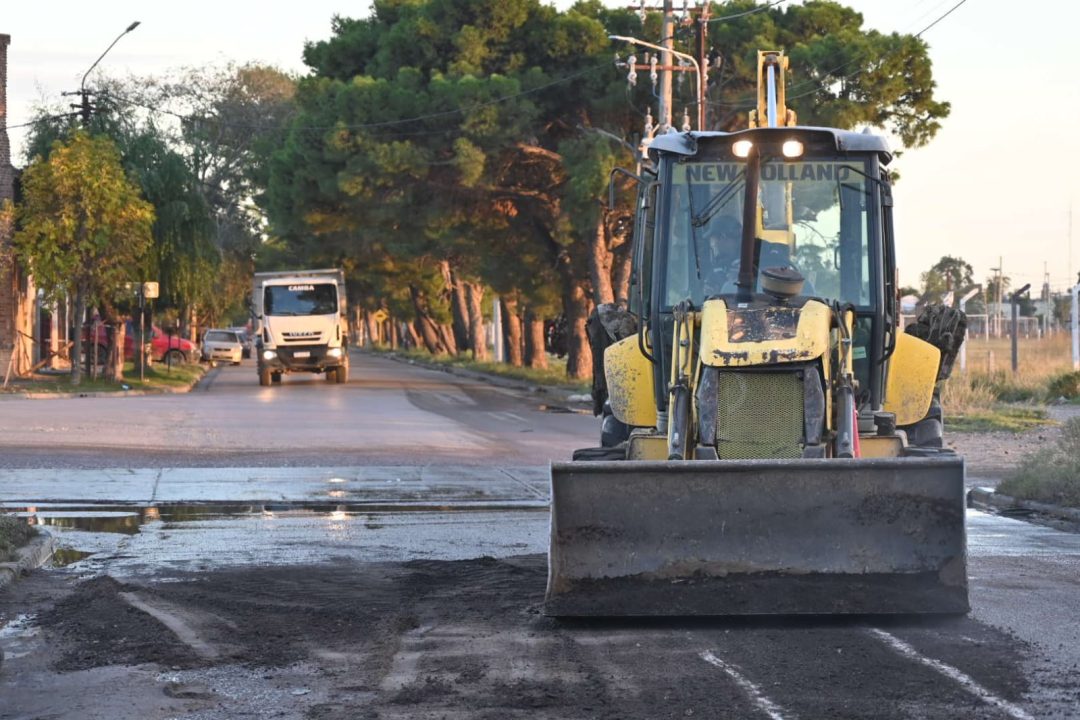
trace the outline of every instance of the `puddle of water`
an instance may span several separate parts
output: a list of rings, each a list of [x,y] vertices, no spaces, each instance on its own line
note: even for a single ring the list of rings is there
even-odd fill
[[[51,560],[53,567],[65,567],[93,555],[94,553],[78,550],[73,548],[63,547],[55,550]]]

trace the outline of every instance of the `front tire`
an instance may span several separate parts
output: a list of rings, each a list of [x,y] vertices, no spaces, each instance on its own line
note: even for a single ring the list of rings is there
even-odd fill
[[[337,384],[344,384],[348,382],[348,366],[340,366],[335,369],[334,374],[335,380]]]
[[[271,378],[272,382],[276,384],[280,384],[282,380],[282,373],[278,372],[273,372],[275,373],[271,373]]]
[[[265,387],[270,386],[272,381],[271,374],[269,368],[264,368],[258,370],[259,382],[260,386]]]
[[[172,365],[181,365],[186,363],[186,357],[182,351],[173,349],[168,351],[163,358],[163,362]]]

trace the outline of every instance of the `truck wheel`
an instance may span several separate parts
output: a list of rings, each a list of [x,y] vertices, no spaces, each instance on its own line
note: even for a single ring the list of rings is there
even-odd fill
[[[343,384],[347,383],[348,379],[348,366],[340,366],[336,368],[334,373],[336,384]]]
[[[258,373],[260,386],[266,387],[271,385],[271,374],[270,369],[267,368],[263,369],[259,369]]]
[[[324,374],[324,378],[326,382],[331,383],[336,382],[336,374],[335,369],[331,368],[325,370]]]
[[[163,358],[163,362],[175,366],[181,365],[186,363],[186,356],[182,351],[174,349],[167,352]]]
[[[278,372],[274,372],[276,373],[271,373],[271,379],[273,383],[281,384],[282,378],[282,373]]]

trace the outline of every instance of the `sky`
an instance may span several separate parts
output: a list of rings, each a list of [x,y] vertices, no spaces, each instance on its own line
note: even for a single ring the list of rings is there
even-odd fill
[[[952,112],[928,146],[905,151],[894,163],[901,176],[895,192],[898,257],[902,284],[918,286],[920,274],[944,254],[959,256],[974,265],[976,282],[982,282],[1000,262],[1015,286],[1031,282],[1036,296],[1047,271],[1052,288],[1060,290],[1076,282],[1080,258],[1080,173],[1071,163],[1080,163],[1080,55],[1073,50],[1080,3],[1056,0],[1027,4],[997,0],[968,0],[922,36],[930,46],[938,97],[952,103]],[[183,3],[148,3],[143,0],[5,2],[0,10],[0,32],[13,36],[9,52],[8,125],[30,120],[34,105],[59,100],[61,91],[77,89],[83,73],[117,35],[135,19],[143,24],[117,44],[98,68],[112,76],[154,74],[181,67],[214,63],[259,61],[302,74],[306,69],[300,58],[304,42],[328,38],[333,14],[362,18],[369,12],[369,3],[321,0],[279,5],[247,0],[189,0]],[[956,4],[959,0],[849,0],[845,3],[863,14],[866,26],[885,32],[917,33]],[[24,131],[12,129],[13,161],[21,165]],[[798,68],[793,68],[788,82],[799,82]],[[558,0],[555,5],[566,8],[571,0]]]

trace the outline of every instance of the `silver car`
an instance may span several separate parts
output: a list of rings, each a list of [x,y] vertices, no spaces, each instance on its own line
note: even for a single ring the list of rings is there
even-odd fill
[[[203,339],[202,352],[202,358],[212,367],[221,362],[228,362],[234,365],[239,365],[242,359],[243,349],[242,341],[237,332],[230,330],[215,329],[207,331]]]

